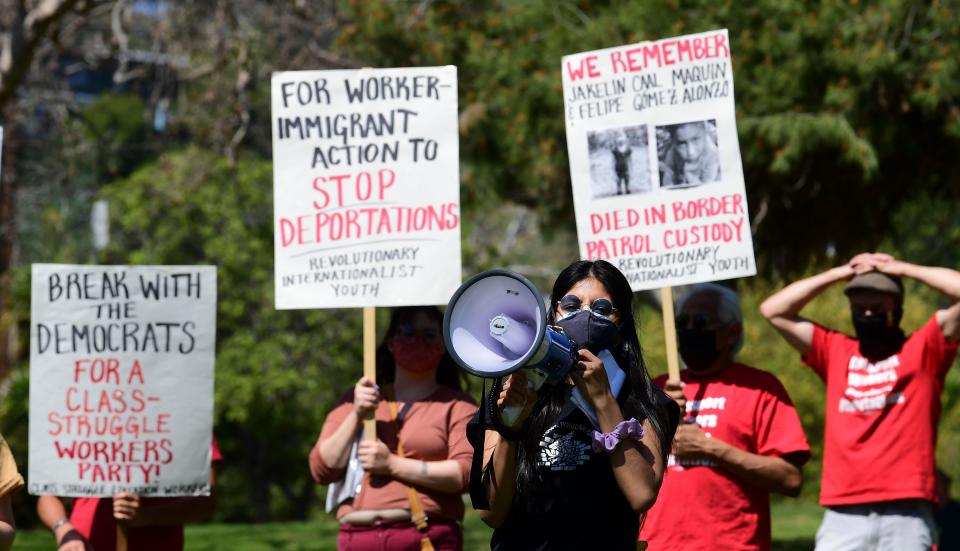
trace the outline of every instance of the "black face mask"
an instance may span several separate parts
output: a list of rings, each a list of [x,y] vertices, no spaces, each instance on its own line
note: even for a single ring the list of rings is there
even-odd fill
[[[615,343],[618,332],[618,327],[613,321],[586,310],[581,310],[574,314],[556,321],[556,325],[562,328],[565,335],[574,341],[579,349],[585,348],[596,354],[602,350],[612,348]]]
[[[678,330],[679,346],[679,351],[682,358],[687,367],[694,371],[703,371],[716,361],[719,355],[716,345],[717,330],[685,328]]]
[[[872,359],[884,359],[894,354],[900,350],[905,340],[905,336],[899,326],[902,315],[902,310],[898,308],[891,313],[879,313],[867,315],[854,312],[852,316],[855,329],[859,342],[860,352],[866,357]]]

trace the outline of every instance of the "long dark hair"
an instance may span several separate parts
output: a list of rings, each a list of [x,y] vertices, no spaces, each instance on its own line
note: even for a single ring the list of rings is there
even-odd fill
[[[611,352],[627,376],[617,401],[625,418],[648,419],[659,437],[661,453],[665,463],[676,426],[678,414],[671,415],[668,409],[672,403],[652,382],[643,361],[632,308],[633,292],[623,274],[609,262],[599,260],[574,262],[559,274],[553,287],[548,313],[548,323],[552,325],[556,323],[556,307],[559,301],[577,282],[590,278],[596,279],[605,287],[620,315],[620,341]],[[544,406],[534,413],[520,442],[518,462],[518,487],[528,488],[540,478],[536,468],[540,438],[545,432],[558,421],[559,415],[569,396],[568,389],[563,385],[555,385],[551,388],[542,388],[537,407]]]
[[[438,329],[442,332],[443,320],[443,313],[435,306],[412,306],[393,309],[388,329],[376,351],[376,374],[378,384],[393,383],[395,379],[396,367],[393,355],[388,348],[388,343],[394,336],[401,325],[412,324],[418,314],[423,313],[438,324]],[[436,373],[436,383],[458,391],[463,389],[462,371],[457,366],[446,351],[441,360]]]

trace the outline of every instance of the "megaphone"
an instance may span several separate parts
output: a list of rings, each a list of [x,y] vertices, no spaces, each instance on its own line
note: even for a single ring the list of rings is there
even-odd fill
[[[477,274],[462,284],[450,300],[444,316],[443,335],[447,351],[458,365],[470,374],[486,378],[502,377],[523,368],[530,389],[537,390],[548,380],[562,381],[576,361],[576,346],[558,329],[548,325],[546,311],[540,292],[526,277],[507,270],[495,269]],[[513,425],[523,406],[506,408],[500,418],[507,424]]]

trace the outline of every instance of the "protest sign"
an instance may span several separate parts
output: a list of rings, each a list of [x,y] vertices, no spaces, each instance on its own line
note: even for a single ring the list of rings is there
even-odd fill
[[[29,463],[28,490],[33,495],[88,496],[111,496],[122,490],[145,496],[209,495],[213,404],[217,282],[215,266],[111,266],[36,264],[32,268]]]
[[[437,67],[280,72],[272,77],[272,105],[275,235],[275,287],[277,309],[392,306],[445,303],[459,285],[461,276],[459,179],[456,66]]]
[[[726,29],[564,56],[562,63],[567,138],[581,258],[609,260],[626,275],[634,291],[754,275],[756,271],[736,127],[730,45]]]

